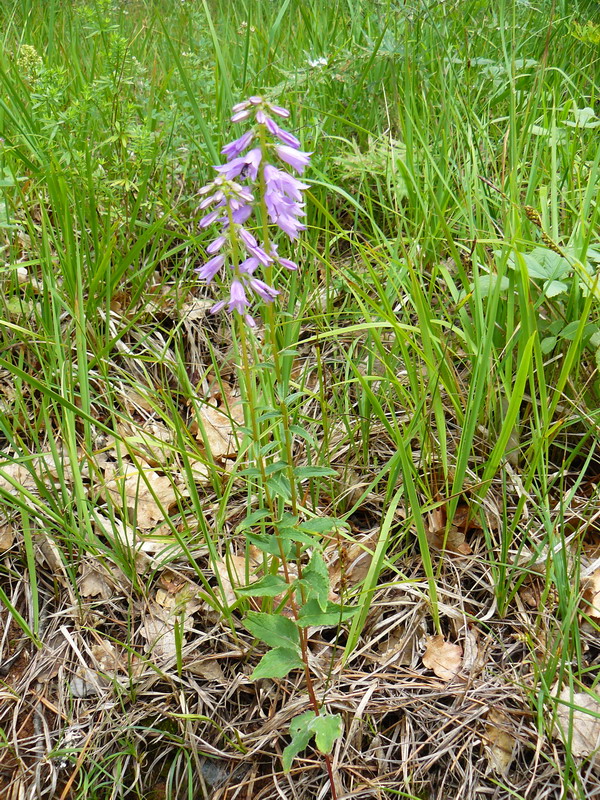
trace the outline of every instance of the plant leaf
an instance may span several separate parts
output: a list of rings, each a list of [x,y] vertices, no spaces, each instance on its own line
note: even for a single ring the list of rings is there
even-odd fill
[[[337,474],[336,470],[330,467],[308,466],[301,467],[294,468],[294,473],[299,480],[318,477],[324,477],[333,476]]]
[[[289,745],[286,746],[282,755],[282,761],[284,772],[289,772],[292,763],[295,756],[307,747],[312,735],[310,731],[303,730],[295,735]]]
[[[270,646],[276,648],[280,647],[293,649],[299,651],[299,633],[296,623],[286,617],[276,614],[270,614],[259,612],[249,612],[244,624],[247,629],[256,637]]]
[[[297,668],[302,669],[304,664],[296,649],[285,647],[276,647],[265,654],[261,659],[259,663],[250,676],[251,680],[256,680],[264,678],[280,678],[284,677],[292,670]]]
[[[249,514],[237,527],[236,532],[240,532],[246,529],[255,525],[262,520],[270,515],[270,511],[267,509],[257,509]]]
[[[303,574],[303,583],[306,587],[308,591],[308,597],[316,599],[322,612],[327,610],[329,592],[330,590],[330,581],[328,569],[323,557],[319,551],[315,550]]]
[[[340,715],[321,714],[312,721],[311,727],[314,732],[316,745],[318,750],[323,753],[330,753],[336,740],[341,736],[342,730],[342,719]]]
[[[258,581],[247,586],[236,588],[236,593],[242,596],[267,597],[274,597],[284,592],[290,588],[290,584],[288,584],[282,576],[269,574],[265,576]]]
[[[330,517],[317,517],[301,522],[298,527],[301,530],[312,533],[319,533],[321,534],[329,532],[333,530],[347,528],[348,524],[341,520],[334,517]]]
[[[278,539],[274,534],[256,534],[246,530],[245,536],[249,542],[262,551],[280,558],[282,554]],[[287,534],[280,536],[281,545],[283,549],[283,555],[288,556],[291,548],[291,541]]]
[[[301,627],[316,626],[335,626],[351,617],[357,612],[358,608],[346,608],[334,603],[327,603],[326,609],[322,610],[316,599],[310,599],[300,610],[298,618],[298,625]]]

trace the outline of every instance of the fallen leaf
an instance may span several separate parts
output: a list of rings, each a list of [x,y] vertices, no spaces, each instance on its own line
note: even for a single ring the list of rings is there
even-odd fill
[[[583,610],[586,615],[593,619],[600,620],[600,568],[582,581],[583,595]]]
[[[168,659],[176,655],[176,640],[174,622],[170,613],[157,605],[151,605],[147,614],[144,619],[140,630],[141,634],[147,641],[146,651],[151,653],[158,660]]]
[[[23,489],[34,494],[37,490],[37,485],[31,471],[21,464],[13,462],[5,462],[0,465],[0,488],[7,493],[16,496],[23,496]],[[1,454],[7,457],[6,454]]]
[[[237,454],[237,440],[233,429],[244,423],[243,407],[239,399],[233,397],[231,392],[225,387],[225,401],[218,406],[219,396],[213,397],[212,401],[201,406],[194,422],[191,427],[191,432],[202,445],[209,448],[213,458],[218,459],[233,457]]]
[[[380,642],[378,649],[379,655],[377,660],[381,665],[386,666],[392,663],[399,665],[413,666],[417,664],[420,645],[426,631],[422,613],[416,618],[411,619],[409,623],[397,625],[390,631],[387,637]]]
[[[458,674],[462,665],[462,648],[458,645],[452,644],[445,641],[443,636],[439,635],[435,635],[427,638],[427,645],[422,660],[425,667],[432,670],[441,680],[448,682],[455,678]]]
[[[571,754],[576,757],[588,757],[600,748],[600,702],[589,694],[584,692],[572,693],[570,688],[565,686],[558,697],[559,702],[557,706],[557,724],[555,728],[555,735],[563,741],[566,747],[570,747]]]
[[[143,474],[133,465],[124,465],[123,473],[119,474],[115,466],[109,464],[106,471],[106,479],[105,489],[111,500],[117,508],[122,508],[129,520],[134,520],[139,528],[148,530],[153,528],[167,517],[170,508],[176,504],[178,497],[187,495],[187,490],[183,489],[176,490],[171,480],[165,476],[159,476],[154,470],[144,470]]]
[[[217,561],[215,565],[221,581],[226,601],[229,607],[233,606],[237,601],[237,596],[234,589],[240,586],[245,586],[247,582],[245,578],[246,574],[246,557],[237,555],[228,555],[227,562],[223,561]]]
[[[214,681],[222,684],[226,684],[225,676],[221,667],[217,660],[209,657],[197,659],[185,665],[185,670],[199,676],[208,681]]]
[[[117,519],[112,520],[108,517],[100,513],[96,512],[93,522],[93,526],[96,533],[103,536],[112,544],[121,547],[128,547],[132,548],[139,545],[139,540],[136,536],[131,526],[125,526],[121,520]]]
[[[510,722],[507,716],[501,712],[491,708],[487,716],[488,723],[485,730],[485,748],[491,768],[496,772],[502,774],[506,773],[513,759],[515,743],[515,738],[506,730]]]
[[[31,536],[36,549],[35,554],[36,561],[41,562],[45,561],[53,573],[55,578],[64,586],[68,586],[70,582],[58,547],[43,530],[39,530]]]
[[[100,675],[88,666],[78,668],[76,675],[70,680],[70,690],[73,697],[78,698],[85,698],[102,694],[111,683],[108,679]]]
[[[129,387],[125,387],[119,394],[129,414],[142,412],[153,413],[155,409],[153,405],[146,396],[143,395]]]
[[[14,542],[14,528],[12,524],[5,519],[0,521],[0,553],[11,548]]]
[[[189,461],[192,479],[195,484],[202,484],[208,482],[210,479],[210,471],[207,465],[202,461],[198,459],[190,459]]]
[[[463,654],[462,669],[463,673],[468,674],[477,666],[479,659],[479,653],[477,629],[472,629],[468,628],[464,633],[463,646]]]
[[[447,516],[445,504],[438,506],[427,514],[426,536],[430,545],[437,550],[443,550],[461,555],[470,555],[472,551],[465,538],[467,530],[477,527],[470,518],[468,506],[459,503],[452,523],[447,531]]]
[[[107,600],[114,596],[116,591],[121,587],[123,591],[128,587],[130,583],[123,572],[114,564],[110,570],[106,565],[99,562],[93,562],[85,561],[80,564],[78,572],[80,576],[78,580],[78,587],[80,595],[87,598],[92,597],[99,597],[104,600]]]
[[[324,556],[327,562],[331,564],[329,568],[331,592],[330,601],[338,601],[342,587],[353,587],[360,583],[367,575],[371,564],[373,553],[380,532],[378,526],[352,541],[332,542],[325,550]]]
[[[180,318],[186,322],[190,322],[205,318],[209,312],[210,308],[214,305],[212,300],[197,298],[192,296],[187,300],[183,304],[178,310]]]
[[[121,662],[116,649],[110,641],[101,638],[97,643],[90,648],[94,663],[92,667],[84,666],[80,667],[70,683],[70,688],[74,697],[81,698],[102,694],[111,684],[111,680],[115,675],[117,670],[123,670],[124,666]]]
[[[180,602],[173,604],[169,603],[169,607],[163,607],[156,601],[150,604],[140,630],[141,634],[147,641],[146,650],[157,660],[166,660],[175,657],[177,645],[176,624],[180,629],[179,636],[182,646],[185,641],[185,632],[193,628],[193,614],[199,609],[201,604],[191,597],[187,587],[178,594],[187,593],[187,599],[180,597]],[[164,593],[163,597],[169,593],[159,590]]]
[[[137,426],[129,422],[123,422],[118,425],[117,431],[128,449],[152,467],[159,467],[172,461],[174,456],[174,432],[160,421],[149,420],[142,426]]]
[[[117,650],[113,643],[106,639],[100,639],[97,643],[91,646],[91,652],[94,659],[96,668],[99,672],[103,672],[109,674],[113,674],[117,671],[126,669],[120,658]]]

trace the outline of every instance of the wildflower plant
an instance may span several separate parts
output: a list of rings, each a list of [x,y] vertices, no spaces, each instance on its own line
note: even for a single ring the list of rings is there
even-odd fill
[[[217,177],[201,189],[200,210],[211,210],[200,219],[201,229],[219,222],[220,232],[205,250],[212,257],[197,270],[200,278],[208,285],[218,273],[224,280],[229,274],[229,298],[216,303],[210,311],[216,313],[226,308],[230,313],[237,312],[251,328],[256,325],[249,311],[253,296],[270,304],[280,292],[254,275],[260,267],[267,268],[270,276],[274,263],[289,270],[297,270],[297,263],[279,255],[277,245],[269,241],[268,226],[263,226],[263,240],[260,244],[247,227],[257,209],[293,241],[306,226],[301,221],[305,214],[302,198],[307,185],[286,170],[288,166],[301,175],[309,163],[311,153],[300,151],[300,142],[293,134],[281,128],[274,117],[289,118],[288,111],[254,95],[248,100],[234,106],[232,122],[251,121],[253,126],[221,150],[228,163],[216,166]]]
[[[240,597],[262,597],[262,611],[248,611],[244,624],[251,633],[269,647],[251,676],[255,679],[282,678],[296,668],[304,671],[309,710],[295,718],[290,725],[291,742],[283,752],[284,769],[289,770],[293,759],[314,738],[317,749],[323,753],[330,777],[332,797],[336,796],[329,754],[342,729],[341,716],[328,713],[316,694],[310,666],[307,627],[339,624],[353,614],[353,610],[329,602],[330,580],[321,545],[326,536],[344,526],[341,520],[309,516],[299,501],[301,482],[309,478],[334,474],[332,468],[294,465],[294,429],[290,417],[291,398],[286,396],[278,347],[277,320],[273,305],[281,290],[275,287],[276,269],[297,271],[298,263],[280,254],[276,235],[294,245],[305,228],[304,191],[309,187],[301,179],[313,153],[302,151],[297,137],[279,124],[290,112],[256,95],[233,107],[232,123],[248,123],[248,129],[221,149],[226,163],[215,166],[216,177],[200,190],[201,228],[219,226],[215,236],[206,248],[207,259],[196,271],[206,285],[218,278],[227,293],[212,306],[211,313],[228,312],[234,319],[239,360],[239,375],[245,408],[247,469],[243,471],[249,482],[249,496],[258,498],[258,507],[252,508],[238,530],[264,555],[263,578],[237,590]],[[263,348],[261,371],[251,369],[257,355],[252,331],[256,326],[254,308],[266,305],[267,342]],[[270,345],[269,360],[263,352]]]

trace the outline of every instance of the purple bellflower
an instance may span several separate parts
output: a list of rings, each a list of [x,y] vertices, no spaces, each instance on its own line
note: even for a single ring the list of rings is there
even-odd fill
[[[229,298],[217,301],[210,310],[213,314],[225,310],[240,315],[246,324],[253,328],[256,324],[249,312],[252,296],[266,303],[272,303],[281,292],[254,274],[262,267],[270,272],[275,264],[290,271],[298,269],[295,262],[279,255],[277,245],[268,237],[261,243],[246,225],[256,211],[264,210],[267,221],[274,225],[293,241],[306,226],[300,220],[305,217],[303,192],[309,187],[287,171],[288,166],[301,176],[309,164],[312,153],[300,150],[301,143],[295,135],[280,127],[273,117],[288,119],[290,112],[257,95],[233,106],[231,122],[250,121],[251,127],[238,138],[222,147],[221,152],[227,163],[213,167],[217,174],[214,180],[200,190],[199,210],[206,212],[199,222],[201,229],[218,222],[221,228],[219,234],[206,248],[209,259],[196,270],[200,279],[208,285],[218,275],[222,278],[229,274]],[[263,197],[257,197],[263,189]]]

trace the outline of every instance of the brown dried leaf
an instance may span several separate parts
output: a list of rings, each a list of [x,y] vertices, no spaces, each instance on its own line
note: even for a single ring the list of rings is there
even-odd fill
[[[452,644],[445,641],[443,636],[439,635],[428,637],[426,651],[423,656],[423,663],[426,668],[430,669],[443,681],[448,682],[455,678],[458,674],[462,665],[462,648],[458,645]]]
[[[154,658],[160,660],[172,658],[176,655],[176,640],[173,615],[169,611],[162,609],[158,604],[152,604],[149,609],[147,614],[144,619],[140,631],[141,634],[147,641],[146,651],[151,653]]]
[[[465,538],[469,517],[468,512],[463,505],[459,505],[452,524],[446,534],[447,513],[444,505],[435,508],[427,514],[426,534],[429,544],[437,550],[443,550],[461,555],[470,555],[472,551]]]
[[[115,646],[108,639],[100,639],[97,643],[91,646],[91,652],[95,662],[96,669],[101,672],[113,674],[117,671],[126,671],[126,666],[123,662]]]
[[[237,596],[234,590],[237,587],[246,585],[246,569],[245,571],[246,560],[244,556],[234,555],[229,555],[226,561],[217,561],[216,567],[222,583],[226,601],[229,607],[233,606],[237,600]]]
[[[60,551],[56,545],[42,529],[33,534],[32,538],[36,548],[35,557],[37,562],[41,562],[45,561],[54,574],[54,577],[64,586],[69,585],[69,581],[63,561],[61,557]]]
[[[179,317],[186,322],[190,322],[205,318],[209,312],[210,308],[214,305],[212,300],[203,299],[190,296],[182,306],[178,310]]]
[[[105,489],[111,500],[117,508],[122,508],[123,514],[131,520],[135,519],[138,527],[142,529],[148,530],[153,528],[167,517],[169,509],[176,503],[178,496],[187,496],[187,490],[183,489],[176,490],[171,480],[165,476],[159,476],[154,470],[144,470],[143,474],[133,465],[124,465],[124,474],[118,474],[116,468],[112,465],[108,465],[106,473],[106,479]],[[152,487],[152,493],[147,484]]]
[[[11,548],[14,542],[14,528],[12,524],[5,519],[0,521],[0,553]]]
[[[121,422],[117,428],[119,434],[130,451],[154,468],[171,462],[174,454],[174,432],[160,421],[149,420],[142,426],[137,426],[129,422]]]
[[[568,746],[569,740],[572,755],[576,757],[588,757],[600,748],[600,705],[599,701],[586,692],[573,693],[567,685],[562,690],[558,696],[559,702],[557,708],[557,724],[554,733]]]
[[[85,597],[93,597],[98,596],[105,600],[109,599],[114,596],[116,592],[123,591],[130,586],[130,582],[120,568],[113,564],[96,561],[83,561],[79,567],[78,573],[81,577],[77,580],[80,594]]]
[[[243,413],[243,407],[239,399],[233,397],[226,387],[226,401],[217,407],[215,397],[214,404],[205,404],[200,407],[197,418],[190,428],[192,432],[203,446],[208,446],[214,459],[233,457],[237,454],[237,443],[233,428],[243,424],[244,420]]]
[[[325,557],[329,567],[331,592],[330,599],[334,602],[338,600],[342,586],[353,587],[360,583],[367,575],[371,564],[373,552],[379,535],[379,528],[375,528],[351,541],[332,542],[325,550]]]
[[[37,489],[35,481],[30,470],[21,464],[15,463],[5,463],[0,466],[0,488],[6,492],[15,496],[22,494],[22,489],[35,493]]]
[[[109,517],[97,512],[93,521],[93,526],[96,533],[104,537],[112,544],[118,544],[119,547],[134,547],[140,543],[135,535],[131,526],[125,526],[119,519],[111,520]]]
[[[426,632],[422,617],[420,616],[416,619],[412,619],[408,625],[396,625],[389,633],[388,637],[380,642],[378,649],[379,653],[377,660],[381,664],[386,666],[392,663],[397,665],[416,666],[420,649],[420,645]]]
[[[600,620],[600,567],[582,582],[583,590],[583,607],[584,613],[592,619]]]
[[[214,681],[222,684],[226,684],[225,676],[221,667],[217,660],[209,657],[207,658],[199,658],[185,665],[185,669],[195,675],[197,675],[208,681]]]
[[[506,730],[509,724],[509,720],[507,716],[501,712],[491,708],[487,715],[488,723],[485,730],[485,737],[486,751],[491,768],[496,772],[502,774],[506,773],[512,761],[515,744],[515,738]]]
[[[207,465],[202,461],[198,459],[190,459],[189,462],[193,480],[197,484],[202,484],[208,482],[210,479],[210,471]]]

